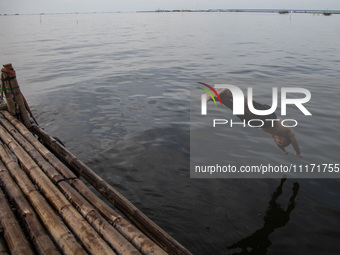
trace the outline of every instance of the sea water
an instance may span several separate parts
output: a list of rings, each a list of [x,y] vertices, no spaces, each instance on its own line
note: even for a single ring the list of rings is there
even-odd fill
[[[308,89],[313,94],[308,106],[313,118],[305,118],[297,111],[290,111],[291,117],[300,119],[295,131],[304,158],[296,159],[290,147],[290,155],[283,155],[267,134],[257,129],[241,128],[225,129],[220,135],[222,145],[218,148],[230,164],[240,161],[250,165],[265,156],[283,163],[316,161],[327,163],[339,163],[339,126],[340,16],[334,15],[327,17],[321,15],[303,14],[286,15],[253,13],[107,13],[102,14],[65,14],[0,16],[1,32],[1,64],[12,63],[17,73],[18,82],[38,122],[48,133],[61,139],[70,150],[194,254],[230,254],[241,251],[241,247],[251,248],[252,243],[261,244],[262,253],[275,254],[338,254],[340,250],[338,245],[340,217],[340,188],[338,179],[290,179],[280,184],[280,179],[190,179],[189,169],[190,149],[190,122],[189,113],[190,89],[200,82],[211,84],[234,84],[243,89],[253,86],[257,102],[270,104],[271,87],[300,87]]]

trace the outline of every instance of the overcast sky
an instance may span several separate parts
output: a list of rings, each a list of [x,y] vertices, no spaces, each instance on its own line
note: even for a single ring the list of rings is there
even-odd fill
[[[309,9],[340,10],[340,0],[143,0],[59,0],[0,0],[0,13],[3,14],[7,13],[10,14],[17,13],[21,14],[34,13],[56,13],[79,12],[95,12],[136,11],[141,11],[163,9],[213,9],[220,8],[224,9],[241,8],[272,9]]]

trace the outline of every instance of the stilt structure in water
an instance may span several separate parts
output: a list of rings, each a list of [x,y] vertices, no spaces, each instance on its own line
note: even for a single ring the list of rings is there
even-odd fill
[[[1,71],[0,141],[0,254],[93,254],[97,255],[120,254],[192,254],[153,222],[110,185],[69,151],[58,141],[49,135],[37,124],[19,87],[14,69],[11,64],[6,64]],[[100,198],[80,179],[83,178],[111,203],[107,203]]]

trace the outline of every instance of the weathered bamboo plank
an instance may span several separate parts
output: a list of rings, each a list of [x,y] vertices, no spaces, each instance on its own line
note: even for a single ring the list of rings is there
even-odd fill
[[[117,208],[130,220],[135,224],[148,236],[158,244],[167,252],[171,254],[192,254],[152,221],[117,191],[101,178],[63,146],[60,145],[55,139],[50,136],[43,130],[40,127],[33,125],[31,129],[45,143],[61,158],[66,161],[69,165],[92,185],[107,199]]]
[[[81,247],[64,223],[51,207],[42,195],[37,191],[35,186],[28,177],[19,166],[15,160],[10,156],[5,147],[1,143],[0,148],[0,157],[2,161],[6,166],[13,178],[27,198],[39,216],[44,225],[60,249],[62,250],[63,254],[71,255],[76,254],[87,254],[85,250]]]
[[[10,199],[12,200],[16,207],[19,215],[25,226],[37,252],[42,255],[56,255],[61,253],[57,249],[54,244],[49,237],[39,221],[33,209],[28,202],[20,189],[10,175],[7,169],[0,160],[0,183]]]
[[[3,229],[4,233],[4,238],[6,242],[11,254],[15,255],[17,254],[21,254],[34,255],[34,253],[20,226],[18,222],[13,214],[9,204],[8,203],[3,192],[0,187],[0,223]]]
[[[76,190],[72,188],[68,182],[64,181],[64,177],[59,174],[40,154],[16,129],[14,126],[0,115],[0,122],[6,129],[32,158],[44,171],[46,174],[71,202],[83,216],[94,228],[111,246],[119,254],[127,254],[136,255],[140,254],[130,242],[121,236],[119,232],[112,226],[89,204],[86,199],[79,194]]]
[[[150,240],[142,233],[113,210],[94,194],[83,182],[78,179],[75,179],[71,181],[72,186],[76,188],[80,194],[87,198],[89,202],[99,210],[103,216],[107,220],[128,240],[139,250],[144,254],[148,255],[151,254],[166,254],[165,252]],[[74,173],[69,169],[37,140],[29,130],[19,121],[7,112],[1,112],[4,116],[27,140],[31,144],[35,147],[46,160],[66,178],[75,178]],[[15,131],[11,132],[10,129],[14,129],[6,125],[6,129],[10,131],[14,136]],[[0,119],[1,124],[7,124],[3,121]]]
[[[1,125],[0,127],[0,137],[1,139],[15,155],[22,165],[26,172],[36,184],[44,195],[57,211],[73,232],[82,243],[85,248],[92,254],[115,254],[108,245],[78,212],[61,192],[57,187],[55,187],[51,181],[34,161],[28,154],[15,140]]]

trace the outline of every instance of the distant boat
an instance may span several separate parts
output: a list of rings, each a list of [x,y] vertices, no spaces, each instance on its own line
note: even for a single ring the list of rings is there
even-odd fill
[[[290,12],[286,10],[282,10],[278,12],[280,13],[278,14],[288,14]]]
[[[330,12],[323,12],[323,15],[326,16],[331,16],[333,14]]]

